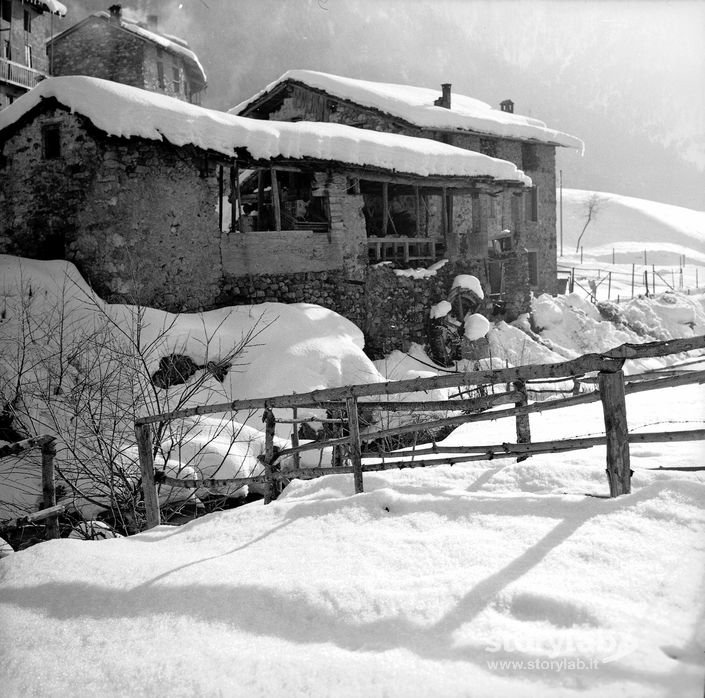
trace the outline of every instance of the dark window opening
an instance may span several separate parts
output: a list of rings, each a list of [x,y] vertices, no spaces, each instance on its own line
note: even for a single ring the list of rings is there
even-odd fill
[[[360,190],[363,195],[364,203],[363,213],[365,217],[368,237],[416,237],[424,232],[423,227],[419,225],[419,219],[422,215],[423,203],[413,187],[389,185],[384,183],[364,181],[360,183]]]
[[[527,221],[538,222],[538,188],[535,186],[529,189],[525,194],[526,211],[525,212]]]
[[[2,58],[9,60],[12,60],[12,51],[11,44],[9,40],[5,39],[2,43]]]
[[[28,10],[24,10],[24,31],[28,33],[32,32],[32,13]]]
[[[172,70],[173,80],[173,88],[176,93],[180,93],[181,89],[181,75],[180,68],[174,66]]]
[[[161,61],[157,61],[157,69],[158,85],[160,89],[164,89],[165,87],[164,65]]]
[[[537,148],[534,144],[526,143],[522,143],[522,169],[525,171],[534,170],[538,170],[540,166]]]
[[[539,280],[538,251],[528,251],[527,256],[528,265],[529,283],[532,286],[538,286]]]
[[[10,23],[12,20],[12,0],[0,0],[0,19],[6,22]]]
[[[48,125],[43,127],[42,131],[43,143],[43,155],[45,159],[55,159],[61,157],[61,148],[60,129],[58,125]]]
[[[328,232],[330,226],[329,219],[328,199],[324,190],[316,186],[315,176],[311,173],[304,172],[275,170],[275,181],[272,180],[272,170],[266,169],[248,171],[241,176],[238,189],[240,198],[239,204],[241,212],[238,216],[237,229],[244,232],[284,230],[310,230],[314,232]]]

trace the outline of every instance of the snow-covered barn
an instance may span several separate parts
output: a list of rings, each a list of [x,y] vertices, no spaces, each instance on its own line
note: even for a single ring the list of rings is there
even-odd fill
[[[408,335],[391,339],[394,346],[410,339],[422,341],[430,305],[443,299],[450,274],[483,272],[472,261],[482,256],[483,237],[453,225],[459,212],[470,210],[483,193],[521,191],[532,182],[512,163],[426,139],[362,130],[339,124],[261,121],[210,110],[159,94],[95,78],[74,76],[48,79],[0,114],[0,251],[37,258],[64,258],[74,262],[102,296],[129,299],[172,310],[264,301],[315,302],[337,310],[365,327],[370,335],[395,324],[394,313],[414,313],[415,320],[402,322]],[[447,271],[422,289],[390,289],[398,280],[388,269],[374,270],[369,263],[371,209],[365,193],[376,187],[423,208],[405,235],[393,240],[379,238],[380,254],[402,247],[408,265],[420,266],[442,255],[450,260]],[[396,220],[392,203],[382,216]]]
[[[307,70],[291,70],[250,98],[233,108],[229,112],[254,118],[293,121],[301,120],[347,124],[358,128],[432,139],[512,162],[532,179],[532,186],[521,192],[504,192],[488,189],[481,193],[477,203],[456,226],[460,235],[465,229],[486,239],[487,244],[479,244],[476,249],[486,260],[488,292],[506,296],[514,306],[520,305],[518,299],[527,283],[535,293],[556,291],[556,182],[555,149],[561,147],[583,150],[583,143],[579,139],[551,128],[540,120],[514,113],[514,102],[505,99],[497,110],[483,101],[452,92],[450,84],[442,84],[441,90],[355,79]],[[393,236],[395,231],[384,231]]]

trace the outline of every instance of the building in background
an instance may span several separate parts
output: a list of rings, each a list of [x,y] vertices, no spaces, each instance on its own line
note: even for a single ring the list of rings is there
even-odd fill
[[[55,0],[0,0],[0,109],[5,108],[17,98],[35,86],[49,74],[49,64],[46,51],[46,39],[50,34],[54,15],[65,16],[67,7]]]
[[[101,11],[91,15],[47,41],[47,49],[52,61],[52,76],[83,75],[96,77],[168,95],[183,101],[199,104],[207,84],[205,73],[196,55],[184,40],[157,32],[158,16],[149,14],[147,23],[133,21],[123,14],[122,7],[116,4],[111,6],[108,11]]]

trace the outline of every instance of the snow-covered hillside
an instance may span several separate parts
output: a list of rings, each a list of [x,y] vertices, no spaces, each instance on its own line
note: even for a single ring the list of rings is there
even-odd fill
[[[599,261],[611,261],[613,248],[617,263],[643,263],[645,250],[648,264],[679,266],[684,254],[688,265],[697,264],[705,267],[705,212],[611,193],[563,189],[563,238],[565,255],[575,255],[577,240],[586,222],[588,201],[595,196],[598,202],[597,211],[588,226],[581,242],[586,256]]]

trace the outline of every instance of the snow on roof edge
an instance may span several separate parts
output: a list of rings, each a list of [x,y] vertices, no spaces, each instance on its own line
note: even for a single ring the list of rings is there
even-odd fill
[[[584,154],[584,142],[575,136],[547,127],[545,123],[534,118],[498,110],[479,100],[459,94],[452,94],[452,109],[435,106],[434,101],[440,95],[440,91],[415,86],[376,82],[344,77],[316,71],[295,69],[288,71],[254,95],[230,109],[228,113],[239,114],[280,85],[287,81],[299,82],[312,88],[322,90],[336,97],[354,102],[386,113],[420,127],[456,131],[471,131],[500,137],[524,140],[533,140],[556,146],[574,148]]]
[[[192,145],[233,157],[236,148],[243,147],[256,159],[291,158],[339,162],[356,167],[371,166],[399,174],[446,177],[485,177],[501,181],[531,185],[531,179],[509,162],[427,139],[363,130],[339,124],[307,122],[282,122],[257,120],[208,109],[160,94],[84,75],[47,78],[0,113],[0,133],[46,99],[52,97],[65,107],[88,118],[97,128],[110,135],[121,137],[138,137],[154,140],[167,140],[177,146]]]

